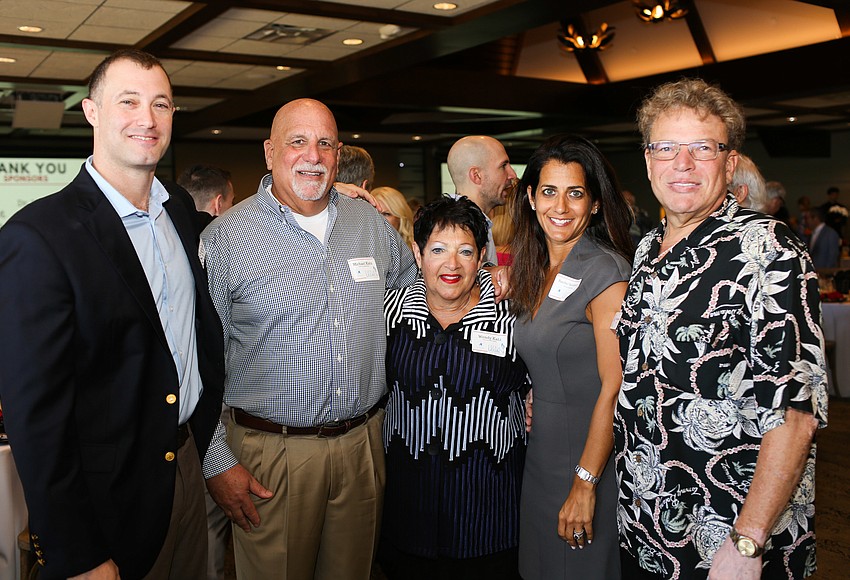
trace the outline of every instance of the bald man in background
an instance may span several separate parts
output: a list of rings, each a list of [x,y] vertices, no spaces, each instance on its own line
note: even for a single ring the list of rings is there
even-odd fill
[[[492,235],[492,222],[489,215],[494,208],[505,204],[507,198],[517,178],[504,147],[499,141],[489,136],[478,135],[464,137],[458,140],[449,151],[447,161],[449,172],[456,189],[455,197],[466,196],[480,208],[486,219],[488,227],[488,241],[485,261],[492,265],[498,264],[496,248]]]

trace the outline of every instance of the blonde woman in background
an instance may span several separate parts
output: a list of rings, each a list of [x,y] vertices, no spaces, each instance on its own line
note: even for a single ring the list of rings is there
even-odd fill
[[[493,216],[492,220],[493,224],[492,231],[493,237],[497,250],[498,266],[512,265],[512,257],[510,251],[510,244],[514,235],[514,229],[511,217],[507,211],[503,211]]]
[[[414,242],[413,235],[413,225],[414,217],[405,197],[400,191],[390,187],[377,187],[370,192],[378,204],[378,210],[393,227],[398,231],[408,247],[412,247]]]

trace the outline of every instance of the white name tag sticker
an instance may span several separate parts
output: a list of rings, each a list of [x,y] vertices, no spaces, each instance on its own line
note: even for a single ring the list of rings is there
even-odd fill
[[[575,279],[559,273],[556,278],[549,292],[548,297],[559,301],[563,301],[575,291],[579,286],[581,282],[581,279]]]
[[[353,278],[355,282],[374,281],[378,281],[380,278],[375,260],[372,256],[365,258],[353,258],[348,260],[349,267]]]
[[[615,315],[610,326],[610,329],[616,331],[622,317],[622,311],[618,311]]]
[[[471,340],[473,353],[482,353],[500,357],[504,357],[507,349],[507,335],[503,333],[496,333],[478,330],[473,330]]]

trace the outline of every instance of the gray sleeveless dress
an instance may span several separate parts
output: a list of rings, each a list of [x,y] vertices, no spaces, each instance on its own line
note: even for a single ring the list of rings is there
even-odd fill
[[[585,312],[589,302],[614,283],[629,280],[630,265],[623,258],[599,246],[586,235],[577,242],[559,272],[581,282],[563,302],[546,297],[533,321],[526,318],[515,323],[515,343],[530,372],[533,388],[533,423],[529,439],[523,478],[520,513],[519,569],[525,580],[554,580],[566,578],[611,580],[620,578],[618,535],[616,516],[617,492],[612,453],[597,486],[593,544],[574,551],[557,533],[559,511],[570,491],[575,467],[583,452],[592,413],[601,389],[592,324],[587,320]]]

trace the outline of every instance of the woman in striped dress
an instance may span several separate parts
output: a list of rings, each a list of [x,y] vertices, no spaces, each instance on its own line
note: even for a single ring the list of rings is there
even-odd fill
[[[387,323],[387,380],[390,394],[383,435],[387,452],[387,479],[379,560],[388,578],[518,579],[517,557],[520,484],[525,452],[525,432],[523,396],[528,387],[527,369],[513,346],[513,317],[506,302],[495,304],[492,277],[481,267],[487,243],[487,225],[476,204],[465,198],[443,198],[423,208],[414,227],[414,253],[423,274],[410,288],[389,290],[384,303]]]

